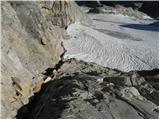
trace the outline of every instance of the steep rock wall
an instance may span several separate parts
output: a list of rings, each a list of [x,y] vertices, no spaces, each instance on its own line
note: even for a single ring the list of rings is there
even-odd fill
[[[62,49],[61,43],[64,37],[67,37],[67,35],[64,28],[77,20],[82,21],[86,21],[86,18],[83,18],[84,14],[77,10],[73,10],[76,8],[74,2],[64,2],[65,4],[61,1],[57,2],[39,2],[31,1],[33,2],[23,1],[25,2],[19,1],[14,1],[10,2],[1,2],[2,20],[2,33],[1,50],[2,54],[1,71],[2,76],[1,77],[1,89],[2,87],[1,108],[2,112],[1,117],[4,118],[13,118],[16,114],[17,110],[23,105],[28,102],[28,97],[33,94],[33,89],[35,85],[40,79],[31,79],[36,76],[49,67],[54,66],[60,60],[60,56],[63,52],[63,47]],[[52,9],[50,10],[49,6],[58,7],[57,11]],[[65,13],[67,8],[69,10],[67,14]],[[87,24],[91,22],[89,22],[83,22]],[[77,15],[78,17],[74,16]]]

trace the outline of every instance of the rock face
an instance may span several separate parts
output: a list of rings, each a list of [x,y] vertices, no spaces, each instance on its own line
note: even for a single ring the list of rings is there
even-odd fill
[[[31,1],[33,2],[23,1],[25,2],[19,1],[14,1],[6,2],[1,2],[2,18],[2,40],[1,44],[2,56],[1,70],[2,74],[1,84],[2,90],[2,99],[1,97],[2,109],[1,107],[2,112],[1,117],[4,118],[12,118],[16,115],[17,109],[23,105],[28,102],[28,97],[33,94],[33,89],[36,83],[42,79],[35,77],[43,71],[50,66],[54,66],[60,59],[60,55],[64,52],[61,45],[62,39],[68,37],[64,29],[70,24],[76,22],[74,21],[79,21],[84,24],[88,25],[91,23],[89,18],[88,18],[80,11],[79,11],[74,2],[58,1],[37,2]],[[34,79],[32,79],[34,75]]]
[[[133,17],[140,20],[149,19],[151,19],[148,15],[136,9],[134,9],[131,7],[125,7],[121,5],[117,5],[114,7],[106,6],[100,7],[90,8],[88,12],[89,13],[94,13],[98,14],[96,13],[109,14],[121,14],[127,16]]]
[[[91,1],[93,2],[87,1],[77,1],[78,5],[83,6],[87,6],[92,8],[101,7],[104,5],[111,6],[109,7],[114,7],[118,5],[120,5],[131,9],[131,8],[135,10],[138,10],[145,13],[154,18],[158,18],[159,16],[159,1],[100,1],[99,3],[99,0],[95,1]]]
[[[49,1],[45,2],[42,2],[41,6],[42,6],[44,13],[45,11],[45,15],[47,19],[47,20],[51,21],[53,25],[58,25],[58,26],[66,28],[67,26],[75,21],[78,21],[85,25],[92,25],[92,21],[84,14],[80,11],[79,7],[73,2],[69,2],[64,0],[65,1],[58,1],[52,2],[54,1],[47,2]]]
[[[128,118],[158,118],[159,109],[158,111],[159,91],[158,93],[159,87],[158,79],[159,72],[158,70],[146,71],[142,71],[132,72],[126,73],[112,69],[102,67],[93,63],[87,63],[82,61],[78,61],[74,59],[70,59],[63,63],[58,71],[55,79],[46,83],[42,85],[41,91],[32,96],[29,103],[18,110],[17,118],[63,118],[67,119],[88,118],[92,119],[93,118],[99,119],[108,118],[117,118],[121,119]]]

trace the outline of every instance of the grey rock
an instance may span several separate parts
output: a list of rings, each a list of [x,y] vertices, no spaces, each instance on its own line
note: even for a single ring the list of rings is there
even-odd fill
[[[2,67],[1,71],[2,75],[2,94],[1,101],[4,101],[4,105],[2,111],[4,113],[7,111],[9,112],[7,114],[2,114],[1,118],[14,118],[18,109],[24,104],[28,103],[28,97],[33,96],[33,89],[39,81],[36,79],[31,79],[36,76],[37,76],[47,68],[51,66],[55,66],[59,62],[61,54],[63,54],[64,50],[61,43],[63,39],[67,37],[67,34],[65,30],[68,25],[77,21],[78,21],[86,25],[91,25],[92,21],[80,11],[78,7],[74,2],[70,2],[50,1],[43,1],[39,2],[33,1],[1,1],[1,7],[2,15],[1,13],[2,21],[2,39],[1,43],[2,59],[1,58]],[[10,77],[15,77],[19,79],[20,83],[18,81],[14,81]],[[8,111],[6,105],[13,109],[11,110],[12,112]],[[12,102],[16,99],[18,103]],[[17,108],[13,107],[16,103]]]
[[[65,61],[61,66],[55,80],[49,83],[42,86],[43,89],[33,97],[32,101],[28,104],[24,106],[18,111],[17,118],[54,118],[77,119],[77,118],[81,119],[85,118],[86,119],[105,119],[109,118],[111,119],[115,118],[120,119],[127,119],[125,118],[131,119],[135,118],[139,119],[146,118],[158,118],[158,104],[157,104],[149,98],[150,93],[147,91],[152,91],[149,89],[153,89],[151,84],[145,79],[145,72],[148,77],[148,72],[143,71],[143,76],[138,72],[132,72],[126,73],[119,71],[122,74],[108,74],[108,72],[113,70],[108,68],[102,67],[93,63],[88,63],[80,61],[74,59],[70,59]],[[136,84],[132,84],[128,82],[126,82],[125,78],[134,78]],[[149,85],[143,88],[145,93],[142,93],[142,87],[145,83]],[[98,84],[97,79],[101,78],[105,78]],[[143,78],[143,82],[141,84],[137,84],[139,80]],[[153,96],[156,97],[155,101],[158,102],[158,95],[156,94]],[[29,110],[25,112],[22,112],[25,108]],[[157,73],[151,75],[152,77],[157,75]],[[29,112],[31,115],[26,116]]]

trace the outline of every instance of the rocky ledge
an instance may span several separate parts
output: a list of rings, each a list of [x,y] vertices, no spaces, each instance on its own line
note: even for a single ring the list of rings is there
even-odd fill
[[[46,71],[45,76],[47,78],[51,78],[51,80],[41,85],[41,90],[29,99],[29,103],[19,109],[16,118],[63,118],[67,119],[86,118],[106,119],[109,118],[120,118],[118,119],[127,118],[158,118],[159,110],[158,108],[159,104],[159,70],[145,71],[132,71],[127,73],[112,69],[100,66],[96,64],[92,63],[87,63],[82,61],[78,61],[74,59],[70,59],[60,64],[60,68],[58,69],[56,73],[51,69]]]

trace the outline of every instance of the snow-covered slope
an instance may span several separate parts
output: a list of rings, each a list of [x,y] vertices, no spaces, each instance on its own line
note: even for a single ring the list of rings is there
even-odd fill
[[[67,51],[65,55],[65,59],[71,58],[75,58],[86,61],[90,62],[94,62],[101,65],[106,67],[115,68],[123,71],[140,70],[147,70],[151,69],[158,68],[159,64],[158,63],[158,55],[159,41],[158,43],[159,37],[158,26],[145,25],[133,19],[133,18],[121,15],[103,14],[91,14],[90,16],[94,21],[95,27],[91,28],[83,26],[79,23],[72,24],[68,27],[67,32],[71,35],[71,39],[64,41],[64,46]]]

